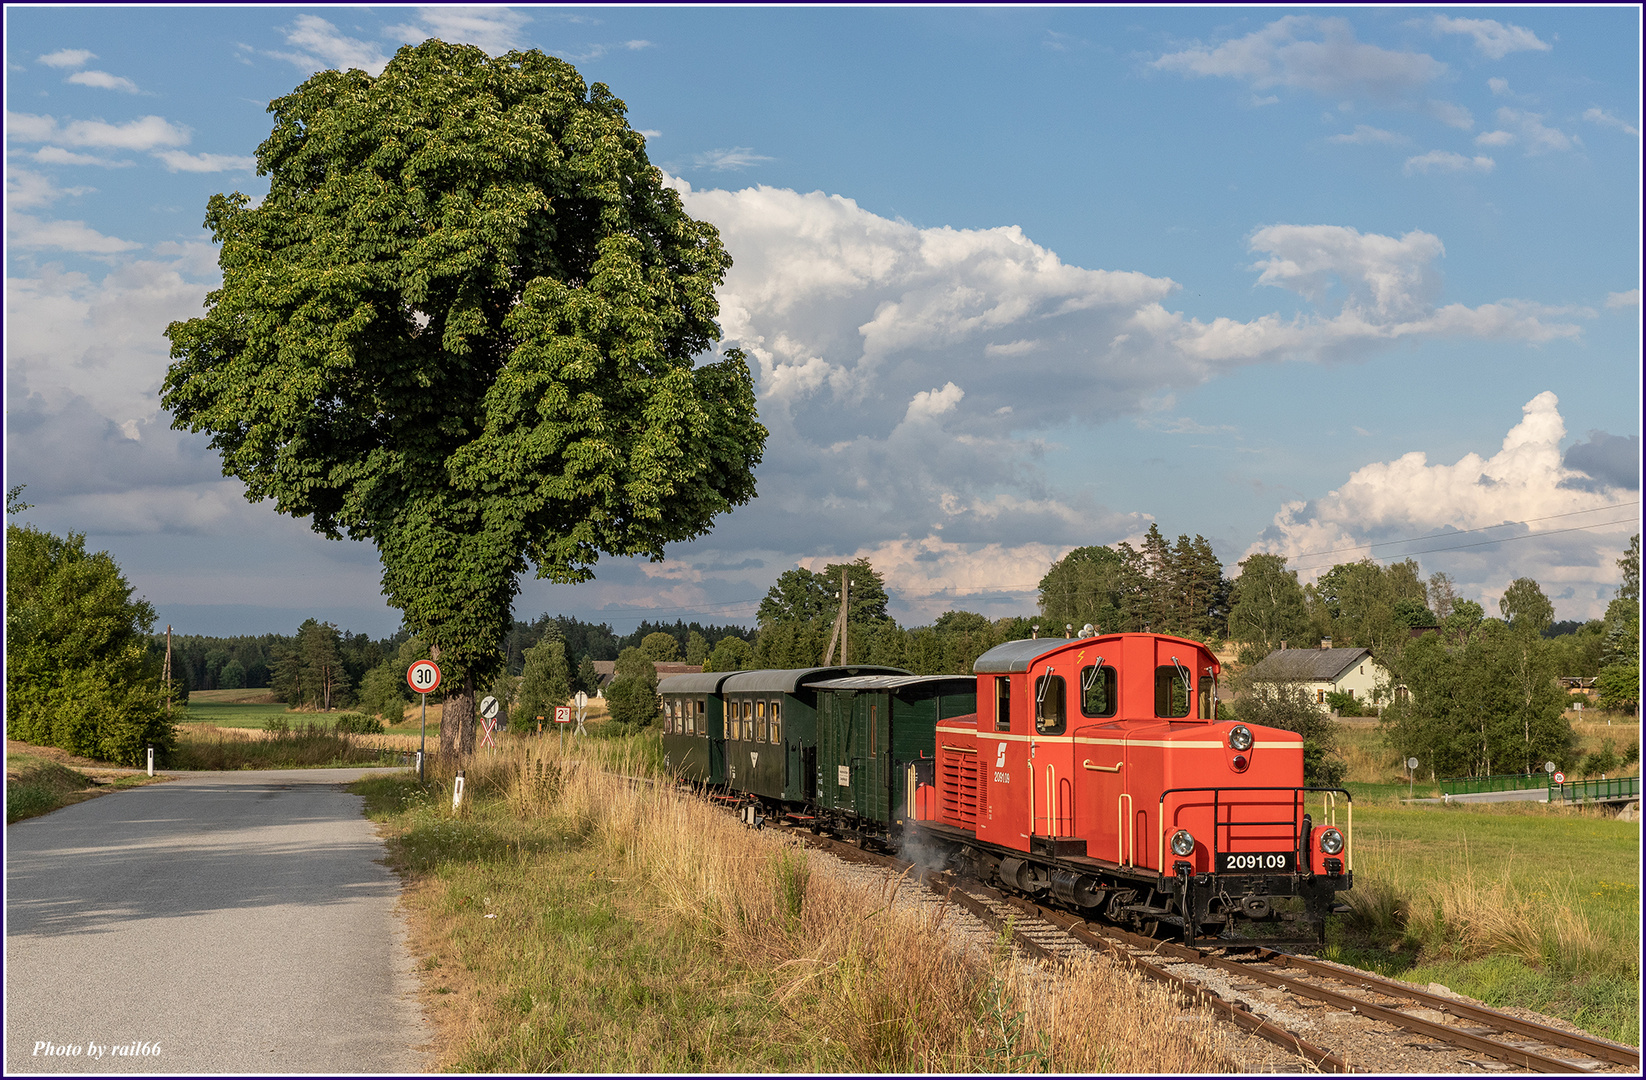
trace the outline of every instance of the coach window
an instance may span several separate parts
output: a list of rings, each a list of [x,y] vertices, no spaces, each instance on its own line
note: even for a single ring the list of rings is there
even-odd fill
[[[1035,688],[1036,696],[1036,731],[1041,734],[1051,735],[1060,734],[1065,730],[1065,685],[1062,675],[1045,674],[1036,680]]]
[[[995,720],[995,730],[1003,732],[1010,730],[1010,681],[1008,676],[998,676],[995,681],[996,685],[995,700],[996,707]]]
[[[1081,671],[1081,710],[1084,716],[1091,718],[1113,717],[1117,711],[1117,672],[1112,666],[1086,666]]]
[[[665,731],[669,734],[679,734],[679,726],[680,704],[677,698],[669,702],[665,716]]]
[[[706,708],[704,699],[699,699],[695,702],[688,702],[688,722],[691,726],[689,733],[699,736],[706,734]]]
[[[1189,691],[1179,668],[1174,665],[1164,665],[1157,667],[1155,684],[1156,716],[1168,718],[1182,718],[1188,716],[1190,711]]]
[[[770,741],[774,744],[781,743],[780,724],[780,702],[775,700],[770,703],[769,711],[770,715]]]
[[[741,702],[732,701],[727,703],[730,715],[729,722],[727,726],[727,738],[734,741],[741,739]]]
[[[742,703],[742,741],[753,741],[754,726],[752,716],[753,704],[750,700]]]
[[[766,705],[765,701],[756,701],[754,705],[756,720],[755,742],[766,742],[768,734],[767,729]]]

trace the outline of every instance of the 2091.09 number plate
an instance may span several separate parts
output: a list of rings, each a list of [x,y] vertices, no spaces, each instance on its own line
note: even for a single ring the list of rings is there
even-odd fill
[[[1288,873],[1292,871],[1295,857],[1294,853],[1289,852],[1221,852],[1217,853],[1216,872],[1223,873]]]

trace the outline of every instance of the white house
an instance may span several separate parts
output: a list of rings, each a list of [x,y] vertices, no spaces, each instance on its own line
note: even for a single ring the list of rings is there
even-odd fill
[[[1282,649],[1272,652],[1251,669],[1253,683],[1301,684],[1310,692],[1315,702],[1324,706],[1328,693],[1346,693],[1358,701],[1372,702],[1376,688],[1387,688],[1391,682],[1391,673],[1375,660],[1367,648],[1332,648],[1327,638],[1318,649]]]

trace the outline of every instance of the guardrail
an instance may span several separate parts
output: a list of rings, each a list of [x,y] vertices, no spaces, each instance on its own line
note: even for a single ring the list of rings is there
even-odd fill
[[[1559,784],[1549,783],[1549,802],[1621,801],[1631,798],[1639,799],[1641,793],[1641,777],[1637,776],[1610,779],[1574,781]]]
[[[1503,774],[1480,777],[1464,777],[1442,778],[1439,782],[1443,795],[1456,795],[1544,788],[1549,782],[1548,776],[1542,773],[1532,774]]]

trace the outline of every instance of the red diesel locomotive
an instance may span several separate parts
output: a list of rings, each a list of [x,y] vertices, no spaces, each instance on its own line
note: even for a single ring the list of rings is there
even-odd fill
[[[1301,898],[1300,917],[1321,939],[1337,893],[1352,887],[1351,804],[1345,790],[1305,788],[1302,739],[1292,732],[1216,719],[1219,662],[1202,644],[1144,632],[1084,638],[1011,641],[988,651],[976,663],[977,713],[936,724],[933,768],[919,769],[906,827],[958,848],[969,872],[1153,933],[1163,928],[1192,941],[1247,922],[1277,919],[1282,898]]]

